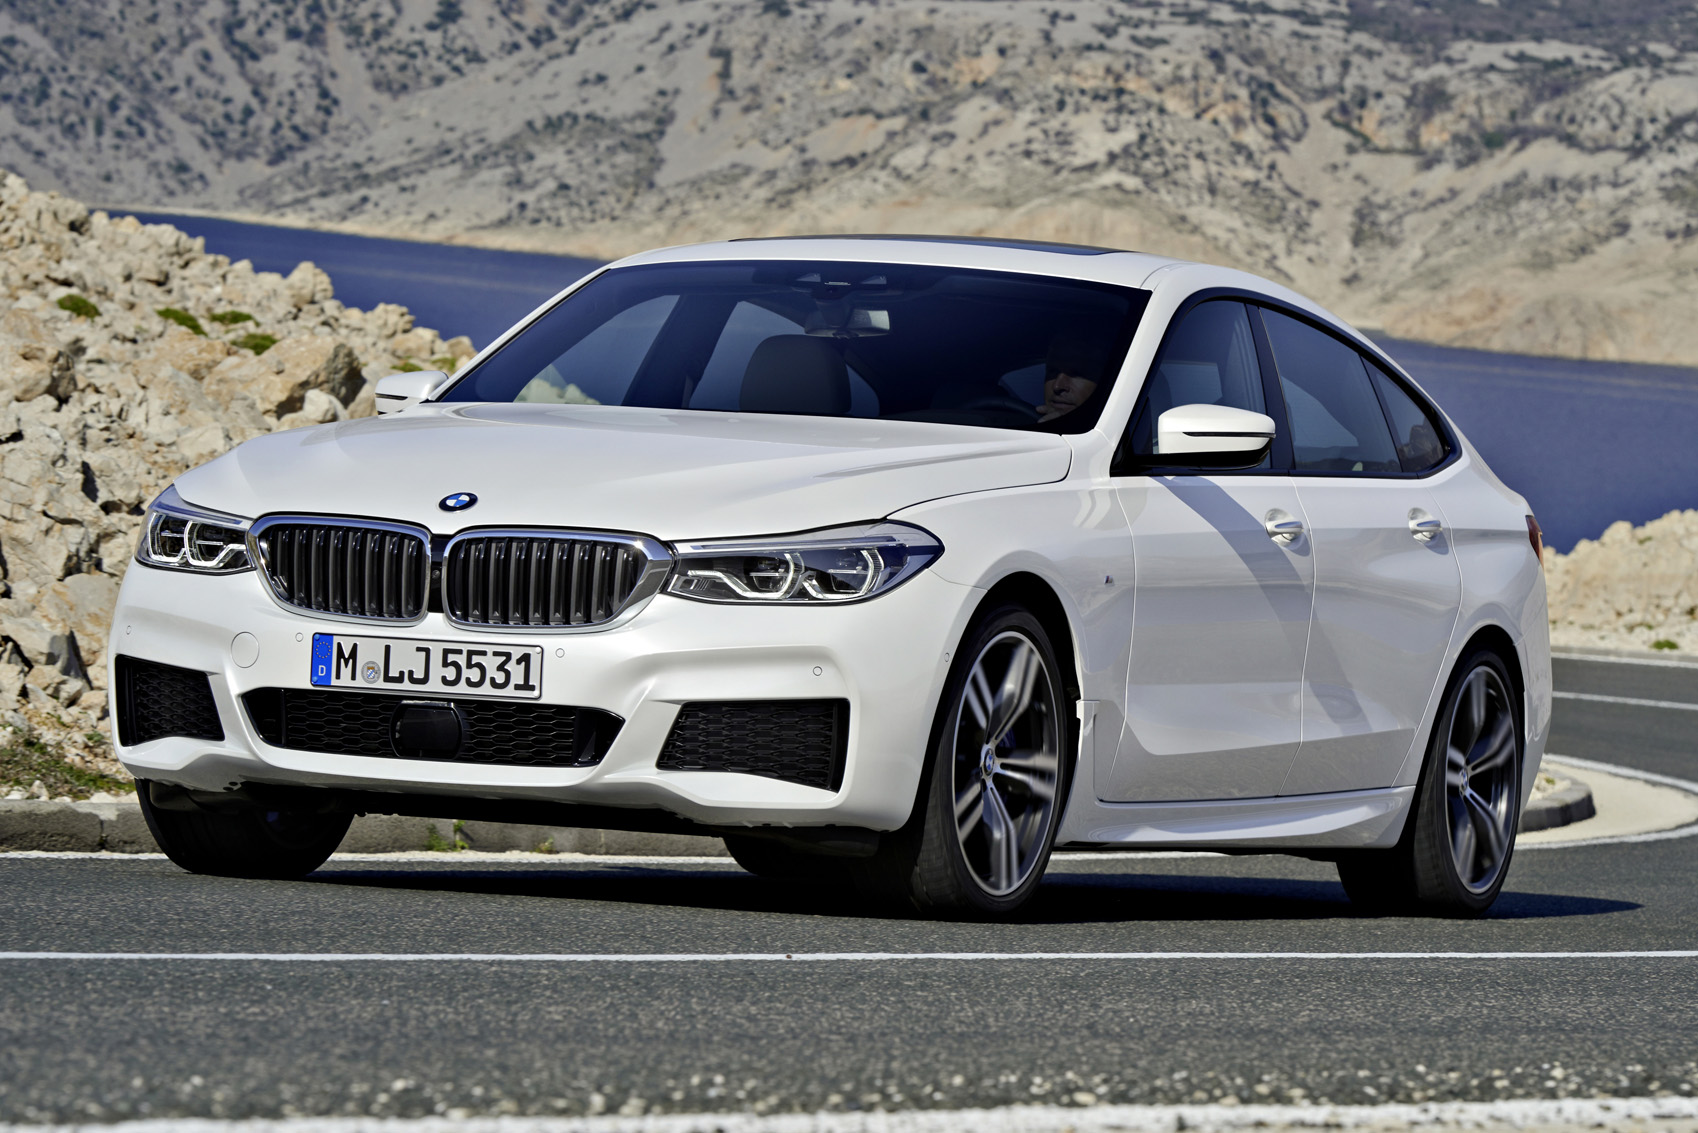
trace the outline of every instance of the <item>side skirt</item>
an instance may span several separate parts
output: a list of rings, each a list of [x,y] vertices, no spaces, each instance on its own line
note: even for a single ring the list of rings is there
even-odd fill
[[[1406,786],[1360,791],[1257,799],[1115,804],[1091,800],[1070,807],[1056,842],[1058,849],[1196,849],[1289,851],[1388,848],[1397,844],[1415,788]]]

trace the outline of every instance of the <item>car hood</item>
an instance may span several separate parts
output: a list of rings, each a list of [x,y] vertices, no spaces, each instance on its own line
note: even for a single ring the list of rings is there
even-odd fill
[[[422,406],[405,413],[292,430],[256,438],[176,481],[185,501],[247,517],[288,512],[355,515],[418,523],[442,534],[473,526],[543,525],[639,532],[667,540],[778,533],[883,517],[903,507],[950,495],[1056,481],[1067,475],[1071,449],[1059,435],[916,422],[678,411],[609,406],[479,404]],[[479,497],[473,507],[451,515],[438,507],[441,499],[462,491]]]

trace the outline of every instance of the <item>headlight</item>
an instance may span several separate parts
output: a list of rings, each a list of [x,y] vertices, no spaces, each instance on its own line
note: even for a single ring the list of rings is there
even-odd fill
[[[246,543],[250,520],[193,506],[183,501],[174,487],[169,487],[148,507],[137,555],[139,561],[150,566],[203,573],[227,574],[252,569]]]
[[[680,543],[675,545],[676,563],[665,587],[668,593],[703,601],[758,604],[776,603],[809,604],[850,602],[886,593],[940,557],[943,549],[936,537],[920,528],[894,521],[777,537]]]

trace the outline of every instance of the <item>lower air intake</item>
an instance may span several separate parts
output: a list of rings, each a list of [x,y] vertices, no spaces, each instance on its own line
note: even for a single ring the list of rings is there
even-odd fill
[[[598,710],[559,705],[464,698],[413,697],[328,689],[266,688],[244,694],[242,702],[260,738],[270,746],[335,755],[417,759],[492,765],[587,767],[599,764],[623,723],[618,716]]]
[[[842,784],[847,749],[849,701],[841,699],[686,703],[681,709],[656,765],[667,770],[734,772],[762,776],[835,792]]]
[[[225,738],[207,674],[200,671],[119,655],[115,659],[117,686],[117,725],[119,741],[127,747],[166,737],[180,737],[217,741]]]

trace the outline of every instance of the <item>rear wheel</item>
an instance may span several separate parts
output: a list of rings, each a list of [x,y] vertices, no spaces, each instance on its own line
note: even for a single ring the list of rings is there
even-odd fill
[[[1340,860],[1339,873],[1352,902],[1373,911],[1466,917],[1483,915],[1500,893],[1512,858],[1521,801],[1522,743],[1508,669],[1497,653],[1477,649],[1457,667],[1440,710],[1405,833],[1396,849],[1362,852]]]
[[[351,826],[351,814],[248,808],[216,811],[164,809],[152,803],[149,782],[137,782],[139,799],[145,820],[157,843],[171,861],[189,872],[229,877],[285,879],[299,878],[316,870],[336,849]]]
[[[1038,886],[1047,867],[1070,777],[1069,739],[1059,667],[1046,632],[1029,610],[1009,605],[988,613],[968,636],[951,672],[934,735],[928,770],[916,814],[904,830],[884,839],[874,860],[856,865],[864,887],[918,909],[1005,915],[1022,905]]]

